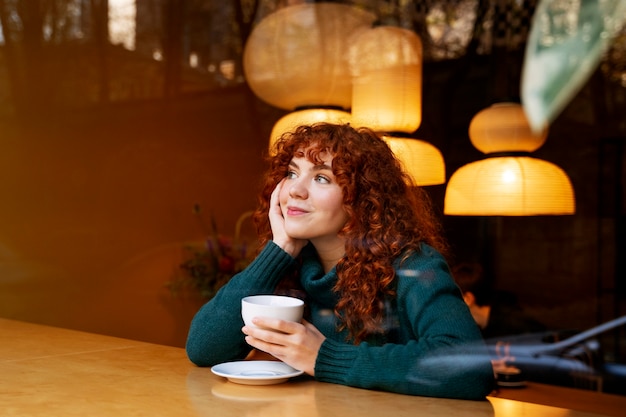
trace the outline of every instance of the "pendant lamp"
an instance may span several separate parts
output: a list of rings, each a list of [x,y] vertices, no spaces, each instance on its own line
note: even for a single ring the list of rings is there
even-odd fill
[[[298,126],[311,124],[319,122],[325,122],[339,124],[346,124],[351,122],[351,115],[349,112],[335,108],[307,108],[305,109],[299,109],[285,115],[276,122],[271,132],[269,145],[270,153],[274,152],[274,146],[282,134],[292,131]]]
[[[566,173],[559,167],[549,162],[531,157],[530,154],[544,144],[547,137],[547,128],[537,132],[532,131],[521,105],[514,103],[499,103],[481,111],[470,121],[469,134],[472,144],[486,155],[485,159],[467,164],[455,172],[448,181],[444,202],[444,214],[474,216],[518,216],[575,214],[575,203],[573,187]]]
[[[407,29],[389,26],[378,26],[359,33],[350,49],[350,65],[352,73],[352,118],[354,126],[366,126],[381,133],[416,184],[421,185],[441,184],[445,182],[445,164],[441,154],[437,148],[425,141],[408,137],[421,125],[422,87],[422,43],[418,35]]]
[[[403,165],[406,171],[412,179],[413,183],[420,186],[428,185],[443,184],[445,181],[445,167],[442,154],[436,147],[426,141],[410,138],[405,138],[383,135],[383,140],[385,140],[393,152]]]
[[[253,29],[245,46],[243,58],[244,73],[248,83],[255,95],[269,104],[291,112],[279,120],[274,126],[270,135],[269,147],[271,153],[277,139],[284,133],[300,125],[319,122],[346,123],[350,122],[350,114],[346,109],[351,108],[352,92],[352,83],[347,51],[354,34],[371,26],[376,16],[357,7],[335,3],[320,2],[294,5],[283,8],[267,16]]]
[[[375,19],[375,15],[360,8],[342,4],[321,2],[300,4],[285,7],[264,17],[252,31],[244,47],[243,60],[244,73],[248,84],[255,95],[269,104],[285,110],[292,111],[298,108],[324,107],[331,106],[347,109],[351,108],[352,85],[347,53],[352,38],[355,33],[370,27]]]

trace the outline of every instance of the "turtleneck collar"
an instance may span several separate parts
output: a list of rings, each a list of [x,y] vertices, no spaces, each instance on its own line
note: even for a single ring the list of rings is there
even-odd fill
[[[336,294],[332,291],[337,281],[336,267],[333,267],[328,273],[324,273],[324,269],[312,244],[308,244],[301,252],[301,259],[300,280],[304,290],[307,294],[308,298],[315,302],[328,307],[334,307],[337,301]]]

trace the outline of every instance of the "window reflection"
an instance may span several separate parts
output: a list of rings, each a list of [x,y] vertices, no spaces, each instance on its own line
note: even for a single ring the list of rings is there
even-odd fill
[[[39,8],[36,2],[17,0],[3,3],[0,9],[0,46],[8,46],[0,51],[0,84],[13,93],[0,96],[0,107],[9,108],[23,100],[40,99],[44,102],[72,106],[88,106],[104,102],[155,99],[243,84],[242,54],[246,39],[255,24],[272,12],[300,1],[243,1],[198,0],[186,2],[167,0],[111,0],[107,1],[73,0],[56,1],[54,8]],[[382,24],[394,25],[416,31],[423,40],[425,62],[459,59],[468,53],[489,54],[496,48],[519,50],[523,49],[537,0],[519,0],[503,2],[468,0],[426,2],[406,0],[391,2],[371,0],[346,0],[341,3],[351,4],[375,12]],[[559,24],[566,30],[574,30],[580,0],[564,0],[555,3],[554,21],[539,24]],[[624,84],[622,47],[612,49],[602,68],[611,79]],[[29,71],[49,74],[37,88],[19,85]],[[625,44],[621,35],[615,43]],[[25,54],[17,54],[18,50],[29,51]],[[45,97],[37,96],[47,90]]]
[[[108,16],[108,26],[110,42],[114,45],[120,45],[129,50],[135,50],[135,36],[136,30],[135,26],[136,18],[136,0],[108,0],[109,5]]]

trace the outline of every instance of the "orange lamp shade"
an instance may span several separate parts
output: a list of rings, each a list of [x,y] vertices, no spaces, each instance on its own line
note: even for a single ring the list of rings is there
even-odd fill
[[[415,184],[421,186],[442,184],[445,183],[445,165],[443,157],[441,153],[436,147],[429,143],[418,139],[406,138],[399,138],[388,136],[382,136],[390,148],[403,165],[405,170],[411,177]]]
[[[243,61],[244,74],[250,87],[256,96],[273,106],[287,110],[308,106],[336,106],[347,109],[351,107],[352,91],[351,75],[347,56],[351,38],[356,31],[370,27],[375,19],[375,15],[359,8],[342,4],[321,2],[301,4],[285,7],[265,17],[252,31],[244,48]]]
[[[316,108],[299,110],[287,114],[278,120],[275,124],[271,132],[269,145],[270,153],[273,153],[275,145],[282,134],[292,131],[297,127],[301,125],[308,125],[320,122],[325,122],[339,124],[343,124],[350,123],[351,119],[351,114],[345,111],[333,109]]]
[[[536,133],[531,130],[528,120],[521,105],[516,103],[505,103],[495,104],[479,112],[472,118],[469,128],[469,136],[472,143],[477,149],[486,154],[490,153],[511,151],[534,152],[546,142],[548,132],[546,127],[540,132]]]
[[[352,111],[354,124],[366,126],[381,132],[399,132],[412,133],[421,125],[422,87],[422,44],[418,35],[409,30],[396,27],[380,26],[359,33],[350,50],[350,65],[353,76],[352,97]]]
[[[477,113],[470,123],[469,134],[472,144],[488,156],[484,159],[470,163],[457,170],[449,179],[444,200],[444,214],[452,215],[503,216],[566,215],[575,213],[575,201],[573,187],[568,176],[561,168],[547,161],[530,157],[528,153],[533,152],[544,144],[547,137],[547,128],[537,132],[532,130],[521,105],[516,103],[497,103]]]
[[[444,213],[450,215],[487,216],[496,215],[509,216],[562,215],[575,214],[575,203],[573,187],[568,177],[562,169],[547,161],[530,157],[494,157],[470,163],[457,170],[448,181],[444,202]]]

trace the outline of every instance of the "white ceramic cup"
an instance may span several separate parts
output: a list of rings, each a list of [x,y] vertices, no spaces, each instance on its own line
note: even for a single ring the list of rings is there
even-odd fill
[[[301,322],[304,309],[304,301],[297,298],[285,296],[271,295],[256,295],[252,296],[244,297],[241,302],[242,317],[246,326],[257,327],[252,322],[253,317],[268,317],[281,319],[286,321]]]

